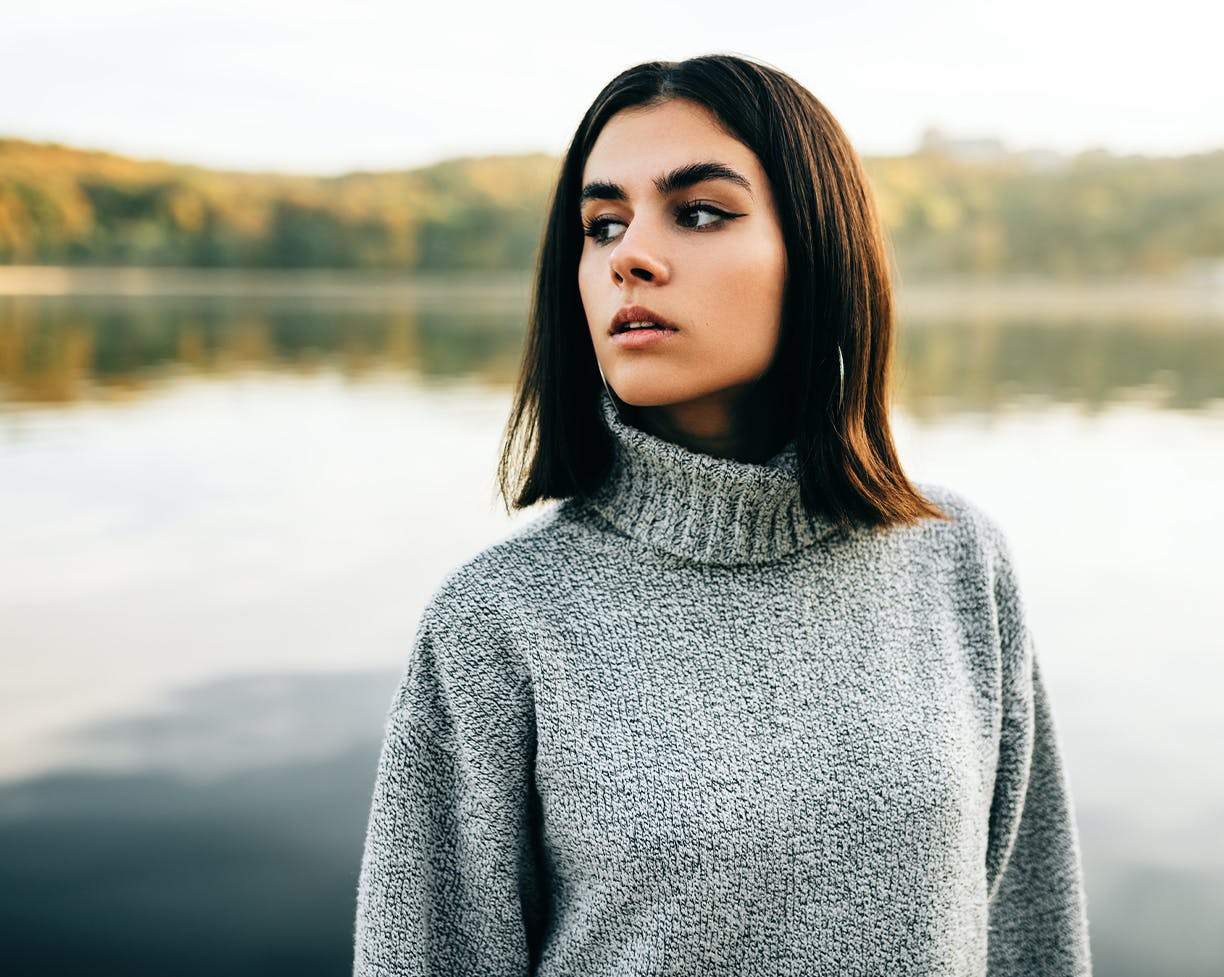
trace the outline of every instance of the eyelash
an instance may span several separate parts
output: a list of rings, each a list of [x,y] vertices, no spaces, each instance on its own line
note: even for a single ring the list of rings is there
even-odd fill
[[[727,222],[745,215],[729,212],[713,205],[699,201],[689,201],[675,207],[674,214],[678,220],[684,215],[703,211],[716,215],[721,219],[713,223],[699,227],[692,227],[687,229],[702,232],[715,229]],[[628,222],[609,217],[597,217],[583,221],[584,235],[591,238],[597,245],[609,244],[613,239],[601,239],[599,235],[608,224],[627,224]]]

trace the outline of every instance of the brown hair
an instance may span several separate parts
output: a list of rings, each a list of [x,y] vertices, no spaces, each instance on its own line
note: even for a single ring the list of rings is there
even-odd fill
[[[543,500],[590,494],[602,481],[612,460],[612,441],[598,409],[603,388],[578,289],[577,270],[584,239],[579,210],[582,171],[600,131],[618,111],[675,99],[689,99],[711,111],[729,133],[756,154],[771,184],[783,232],[789,270],[777,353],[757,388],[787,422],[798,452],[801,495],[806,510],[827,514],[847,529],[854,524],[880,528],[947,516],[911,484],[900,466],[888,420],[894,329],[892,295],[885,239],[862,164],[835,118],[805,87],[777,69],[730,55],[708,55],[679,62],[646,62],[620,73],[599,94],[582,119],[562,161],[538,258],[528,335],[512,410],[503,436],[498,476],[502,497],[519,509]],[[839,402],[839,346],[844,360],[844,393]]]

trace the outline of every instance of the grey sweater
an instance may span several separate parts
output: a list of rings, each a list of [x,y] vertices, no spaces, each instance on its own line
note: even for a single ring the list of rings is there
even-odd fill
[[[628,976],[632,975],[1046,977],[1091,973],[1078,835],[1060,748],[1005,536],[988,516],[953,491],[920,482],[919,489],[955,519],[880,532],[844,532],[801,509],[793,445],[760,466],[688,451],[620,422],[606,394],[602,410],[617,443],[614,469],[595,498],[565,500],[450,572],[429,600],[387,719],[356,894],[354,975]]]

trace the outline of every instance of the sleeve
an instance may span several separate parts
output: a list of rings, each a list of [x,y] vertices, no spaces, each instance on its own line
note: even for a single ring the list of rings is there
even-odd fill
[[[537,873],[533,825],[538,823],[533,778],[535,739],[533,688],[527,668],[516,659],[504,618],[486,607],[444,610],[435,594],[421,619],[406,669],[390,709],[376,775],[358,882],[353,963],[353,977],[529,975],[536,959],[544,908],[543,889]]]
[[[987,863],[988,903],[988,977],[1091,977],[1091,962],[1080,847],[1070,789],[1049,699],[1034,649],[1006,543],[1000,536],[1001,555],[996,565],[995,594],[1002,659],[1001,699],[1002,711],[997,770],[990,817]]]

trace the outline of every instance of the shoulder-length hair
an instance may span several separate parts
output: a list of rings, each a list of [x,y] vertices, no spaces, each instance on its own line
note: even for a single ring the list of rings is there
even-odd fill
[[[578,204],[583,170],[594,143],[607,122],[619,111],[684,98],[709,109],[731,135],[755,153],[771,184],[786,247],[788,274],[778,346],[770,368],[760,382],[795,441],[802,503],[808,512],[825,514],[847,528],[855,524],[880,528],[947,516],[913,487],[900,466],[889,423],[890,371],[894,333],[892,293],[885,240],[862,164],[837,121],[807,89],[777,69],[730,55],[709,55],[678,62],[648,62],[621,72],[599,94],[582,119],[562,161],[539,252],[527,336],[514,402],[502,439],[497,481],[508,508],[594,492],[608,472],[614,446],[600,412],[601,379],[579,292],[578,269],[584,238]],[[839,346],[844,363],[844,387],[839,398]]]

